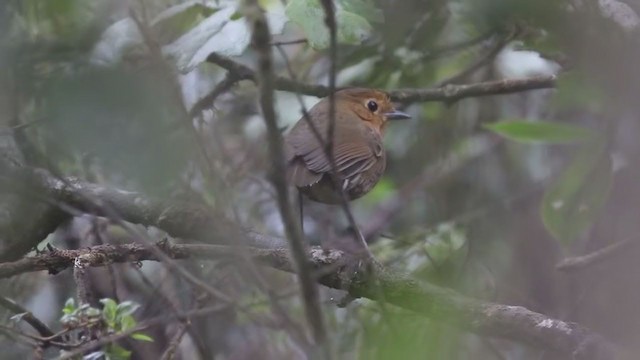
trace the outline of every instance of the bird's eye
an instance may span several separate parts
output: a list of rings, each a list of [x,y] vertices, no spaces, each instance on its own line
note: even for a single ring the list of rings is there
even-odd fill
[[[372,112],[374,112],[378,110],[378,106],[377,102],[373,100],[369,100],[367,103],[367,108]]]

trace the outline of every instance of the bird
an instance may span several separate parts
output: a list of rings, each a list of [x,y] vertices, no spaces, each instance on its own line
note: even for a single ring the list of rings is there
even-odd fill
[[[314,201],[327,204],[340,204],[342,200],[341,191],[349,201],[357,199],[371,191],[383,175],[386,164],[386,157],[383,145],[383,136],[389,120],[410,119],[409,115],[396,109],[388,93],[380,90],[365,88],[348,88],[334,92],[335,112],[335,120],[332,152],[338,181],[332,178],[333,169],[326,150],[328,128],[330,121],[330,101],[328,97],[322,99],[308,111],[308,115],[301,118],[284,137],[285,153],[288,181],[309,198]]]

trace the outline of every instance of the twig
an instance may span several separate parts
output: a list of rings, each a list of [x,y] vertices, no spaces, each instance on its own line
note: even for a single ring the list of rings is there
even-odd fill
[[[89,287],[90,286],[87,277],[86,269],[90,266],[88,260],[85,256],[81,255],[74,259],[74,269],[73,274],[74,280],[76,284],[77,290],[77,299],[80,304],[94,304]]]
[[[10,327],[6,326],[0,324],[0,334],[3,334],[9,338],[17,342],[21,343],[30,347],[35,348],[38,346],[37,342],[33,340],[30,336]]]
[[[320,0],[322,6],[325,14],[325,24],[328,29],[330,38],[329,57],[330,60],[328,97],[329,101],[329,123],[328,127],[325,147],[330,161],[333,161],[333,148],[335,128],[336,114],[335,94],[336,86],[337,36],[334,3],[333,5],[333,0]]]
[[[494,81],[490,81],[460,85],[455,85],[451,84],[436,88],[414,89],[399,89],[390,92],[392,100],[403,103],[443,101],[448,102],[456,101],[468,97],[478,97],[514,93],[538,89],[553,88],[556,86],[557,76],[553,75],[551,76],[539,76],[522,79],[509,79]]]
[[[467,40],[463,40],[459,42],[441,46],[433,49],[429,50],[420,58],[420,62],[422,63],[435,60],[439,58],[453,54],[457,52],[476,45],[482,42],[487,39],[494,34],[494,31],[490,31]]]
[[[427,11],[413,24],[404,42],[404,46],[410,49],[416,45],[416,40],[419,39],[418,35],[423,26],[431,19],[432,15],[432,11]]]
[[[233,87],[237,82],[241,80],[235,76],[233,72],[228,72],[224,79],[219,83],[207,94],[203,97],[198,100],[191,108],[188,113],[188,117],[191,119],[193,118],[206,109],[210,108],[218,97]]]
[[[49,327],[36,317],[29,311],[23,307],[12,300],[0,296],[0,305],[15,314],[22,314],[20,319],[23,320],[27,323],[33,328],[43,337],[50,337],[54,335],[53,331]]]
[[[306,255],[304,239],[296,221],[289,197],[288,186],[286,180],[286,166],[284,158],[283,139],[278,127],[276,115],[274,108],[274,79],[271,52],[269,26],[257,0],[245,0],[245,15],[252,24],[252,41],[258,53],[258,67],[257,80],[260,96],[260,103],[267,128],[269,148],[273,166],[271,180],[276,190],[279,209],[285,229],[289,246],[299,279],[299,284],[303,298],[306,316],[313,333],[313,337],[317,344],[325,344],[328,339],[326,333],[316,282],[313,277]]]
[[[517,35],[517,31],[512,31],[511,33],[499,39],[496,43],[485,55],[478,58],[474,61],[466,68],[457,74],[447,79],[440,82],[440,86],[445,86],[445,85],[458,83],[458,82],[467,78],[474,73],[479,69],[484,66],[491,62],[495,57],[504,47],[508,43]]]
[[[576,271],[599,264],[611,258],[620,254],[629,248],[629,247],[638,245],[638,242],[630,239],[620,241],[583,256],[579,256],[566,258],[559,262],[556,266],[557,271],[567,272],[567,273]]]
[[[334,183],[334,187],[338,192],[340,196],[340,202],[354,233],[354,238],[359,257],[364,257],[367,262],[373,261],[373,256],[368,247],[365,239],[357,224],[348,204],[349,201],[345,193],[341,178],[335,163],[333,142],[334,142],[336,115],[335,93],[336,89],[337,57],[337,28],[335,16],[335,8],[333,0],[320,0],[322,6],[325,13],[325,24],[329,31],[330,37],[330,61],[328,97],[329,101],[329,123],[325,147],[326,156],[331,166],[331,178]]]
[[[291,45],[296,44],[303,44],[308,42],[309,41],[305,38],[301,38],[301,39],[290,40],[286,41],[279,41],[271,42],[270,45],[275,46]]]
[[[179,326],[175,334],[171,340],[167,348],[163,354],[160,360],[173,360],[178,346],[179,346],[182,339],[186,333],[188,329],[189,325],[188,321],[183,321]]]
[[[557,76],[540,76],[521,79],[511,79],[455,85],[451,84],[442,87],[402,89],[388,91],[393,101],[407,104],[417,102],[450,102],[469,97],[478,97],[513,93],[546,88],[555,88]],[[274,77],[274,89],[293,92],[311,96],[322,97],[328,96],[330,92],[328,86],[308,84],[296,81],[283,77]],[[233,73],[241,80],[248,80],[255,81],[256,77],[255,72],[250,68],[231,59],[217,54],[213,53],[208,56],[207,61],[216,64]]]

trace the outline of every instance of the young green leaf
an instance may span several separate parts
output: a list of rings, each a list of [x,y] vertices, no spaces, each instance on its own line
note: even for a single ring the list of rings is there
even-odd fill
[[[119,322],[118,330],[125,331],[134,327],[135,327],[136,323],[135,319],[130,315],[129,315],[122,317]]]
[[[153,342],[155,340],[149,336],[145,334],[141,333],[135,333],[131,335],[132,338],[139,341]]]
[[[62,308],[63,314],[68,315],[72,313],[76,310],[75,300],[73,298],[69,298],[65,303],[63,310]]]
[[[112,299],[108,298],[104,298],[99,301],[103,304],[103,308],[102,312],[104,320],[107,322],[108,326],[112,328],[115,327],[116,322],[117,310],[117,303]]]
[[[537,121],[517,120],[511,120],[509,121],[502,121],[490,124],[486,124],[484,127],[508,139],[523,143],[542,143],[557,144],[574,143],[591,139],[594,135],[592,131],[578,126],[557,123]]]

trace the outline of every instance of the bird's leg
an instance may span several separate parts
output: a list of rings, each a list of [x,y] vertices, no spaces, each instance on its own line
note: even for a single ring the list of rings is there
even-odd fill
[[[298,197],[299,213],[299,217],[301,233],[302,233],[304,237],[304,223],[303,204],[303,196],[301,191],[300,190],[296,190],[298,191]]]

